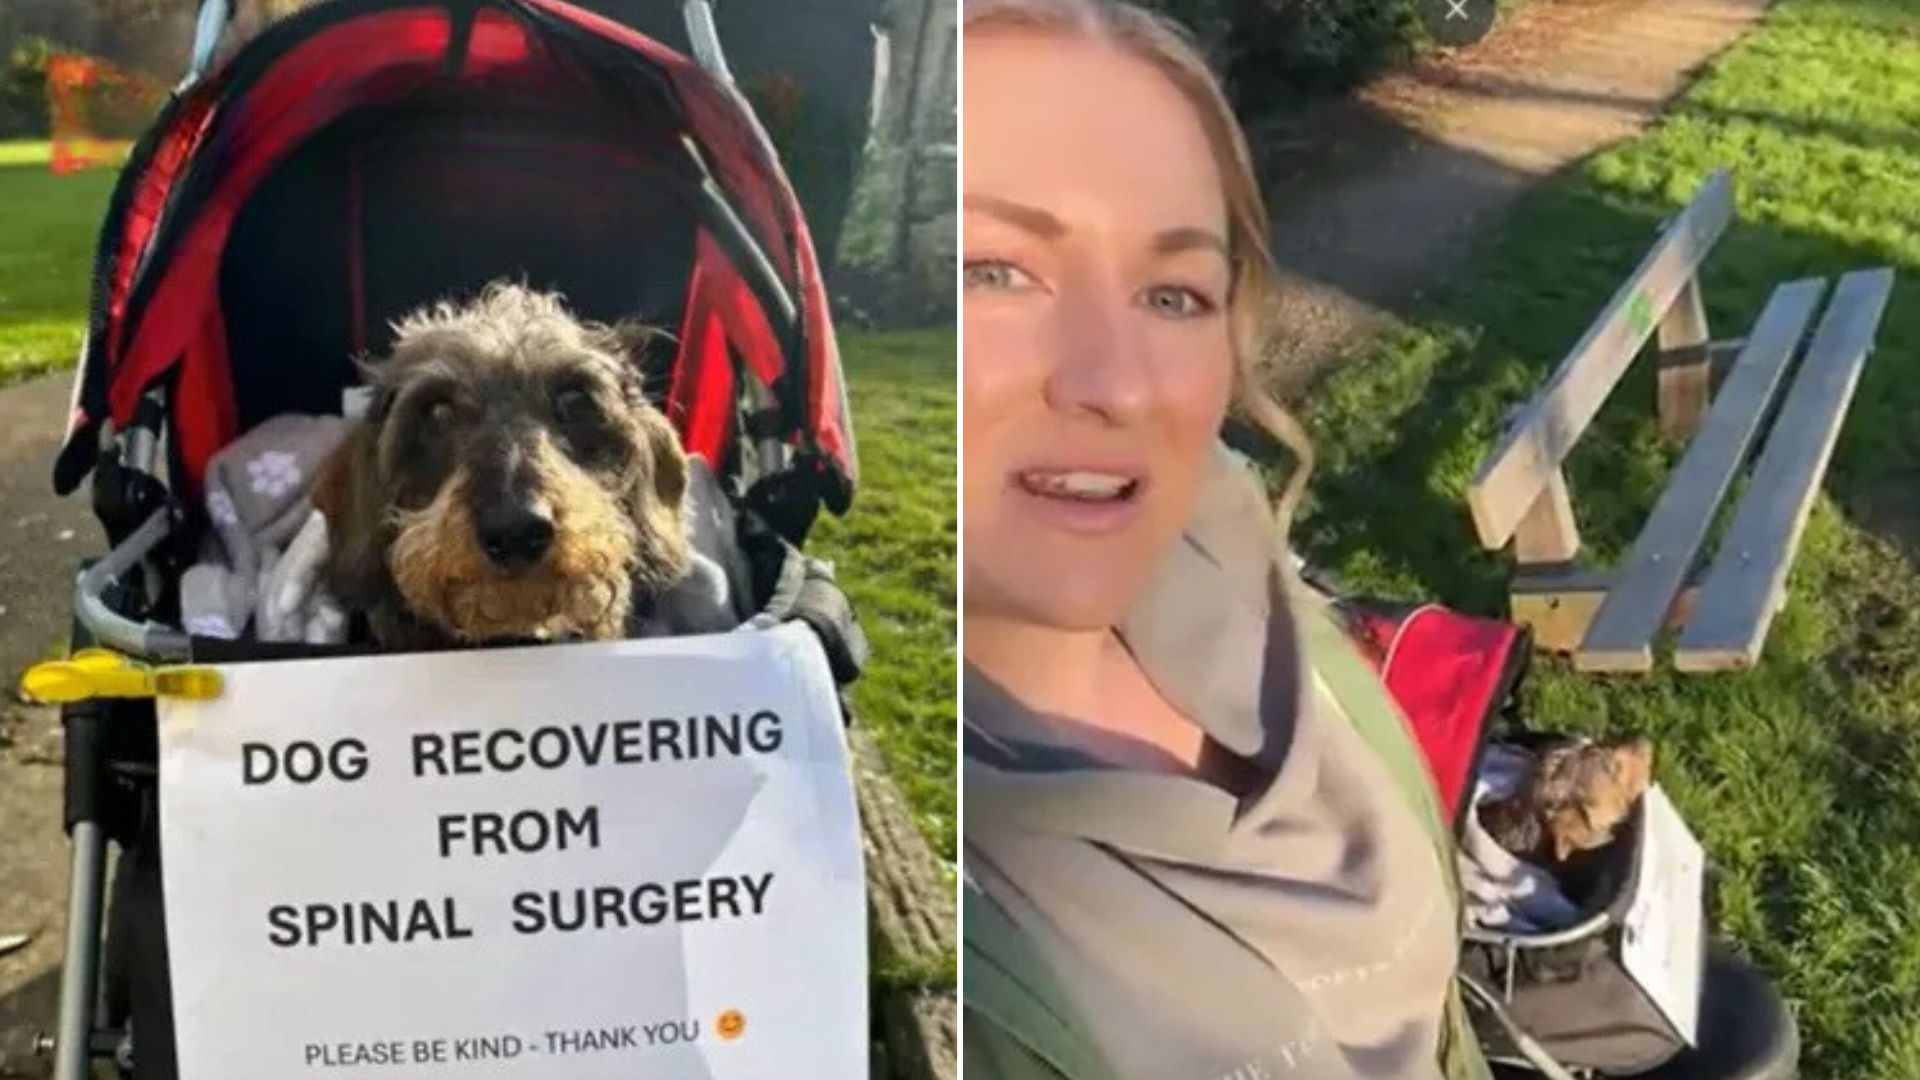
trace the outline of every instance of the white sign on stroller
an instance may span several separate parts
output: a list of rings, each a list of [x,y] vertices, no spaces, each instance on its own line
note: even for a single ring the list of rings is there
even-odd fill
[[[1624,920],[1622,963],[1689,1045],[1697,1045],[1704,945],[1703,904],[1705,854],[1664,790],[1655,784],[1645,794],[1644,834],[1637,871],[1638,890]]]
[[[285,661],[227,666],[218,699],[162,702],[160,778],[164,892],[180,1073],[195,1080],[393,1077],[847,1078],[866,1074],[866,926],[860,836],[844,737],[827,663],[809,630],[792,626],[720,636],[363,658]]]

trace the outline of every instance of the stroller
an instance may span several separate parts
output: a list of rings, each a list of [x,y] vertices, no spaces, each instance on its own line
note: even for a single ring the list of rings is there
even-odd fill
[[[1799,1048],[1797,1027],[1783,1000],[1762,973],[1718,945],[1703,945],[1697,1041],[1689,1047],[1616,964],[1642,815],[1637,812],[1611,846],[1620,853],[1592,897],[1581,898],[1579,922],[1562,930],[1529,934],[1470,926],[1465,935],[1460,979],[1476,1032],[1497,1076],[1505,1080],[1629,1075],[1653,1080],[1784,1080],[1796,1074]],[[1492,743],[1526,746],[1542,734],[1527,730],[1521,691],[1533,648],[1528,630],[1505,621],[1464,615],[1435,604],[1409,605],[1341,595],[1323,576],[1305,570],[1311,585],[1331,598],[1350,637],[1373,665],[1406,717],[1455,834],[1460,836],[1472,807],[1473,782]]]
[[[751,612],[813,627],[842,686],[858,675],[867,646],[828,567],[799,553],[818,511],[845,512],[855,491],[855,446],[826,298],[806,223],[764,131],[730,79],[706,0],[686,0],[683,12],[697,62],[621,26],[556,0],[328,0],[268,29],[217,67],[211,63],[232,13],[228,0],[204,0],[190,70],[122,173],[103,227],[69,434],[54,468],[63,495],[86,481],[112,550],[78,575],[73,642],[160,663],[311,656],[324,647],[230,641],[181,631],[179,581],[208,525],[200,497],[210,457],[256,425],[282,414],[337,414],[358,376],[350,358],[391,344],[391,320],[422,304],[509,277],[564,294],[575,313],[607,323],[634,317],[674,332],[678,350],[645,374],[649,393],[717,476],[736,515]],[[156,826],[156,718],[152,700],[102,698],[66,706],[66,808],[72,868],[54,1076],[82,1080],[101,1056],[145,1080],[176,1075]],[[108,900],[107,843],[120,849]]]

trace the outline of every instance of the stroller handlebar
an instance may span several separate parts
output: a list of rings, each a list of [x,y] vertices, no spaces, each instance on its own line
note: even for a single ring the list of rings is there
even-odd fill
[[[233,15],[233,5],[230,0],[202,0],[196,21],[195,34],[187,72],[176,88],[175,93],[183,92],[199,80],[208,70]]]
[[[233,0],[201,0],[196,21],[194,37],[187,70],[175,89],[176,93],[183,92],[201,79],[210,68],[215,54],[232,20],[234,12]],[[683,0],[683,16],[694,59],[701,67],[729,86],[734,82],[719,41],[711,0]]]
[[[185,660],[190,658],[190,638],[186,633],[151,621],[136,621],[117,613],[105,600],[108,589],[155,550],[172,532],[172,520],[166,508],[155,511],[138,529],[77,577],[74,605],[77,618],[96,643],[137,658],[153,660]]]
[[[734,81],[721,47],[712,6],[710,0],[686,0],[683,4],[683,16],[693,57],[700,66],[724,83],[731,85]]]

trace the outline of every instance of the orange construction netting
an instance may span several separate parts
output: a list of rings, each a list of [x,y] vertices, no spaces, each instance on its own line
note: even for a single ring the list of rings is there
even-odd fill
[[[46,90],[51,116],[51,170],[62,175],[97,166],[117,166],[123,162],[129,145],[153,118],[166,98],[167,88],[155,80],[120,68],[103,59],[79,55],[55,55],[47,60]]]

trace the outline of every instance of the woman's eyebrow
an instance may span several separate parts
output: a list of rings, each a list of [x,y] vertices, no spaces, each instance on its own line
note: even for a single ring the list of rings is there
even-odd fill
[[[1046,240],[1058,239],[1069,231],[1065,223],[1049,211],[999,196],[983,194],[966,195],[963,204],[965,209],[986,214]],[[1152,246],[1157,254],[1168,255],[1198,249],[1215,251],[1224,258],[1229,257],[1228,244],[1216,231],[1202,227],[1189,226],[1166,229],[1154,235]]]
[[[1197,227],[1181,227],[1162,231],[1154,236],[1153,247],[1158,254],[1173,254],[1195,249],[1207,249],[1216,251],[1224,258],[1228,257],[1228,247],[1226,241],[1213,230]]]
[[[999,219],[1015,227],[1044,239],[1053,240],[1065,235],[1068,230],[1060,219],[1048,211],[997,196],[971,193],[964,198],[965,210],[977,211]]]

